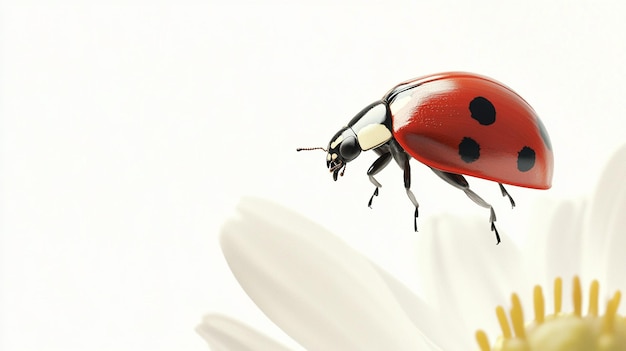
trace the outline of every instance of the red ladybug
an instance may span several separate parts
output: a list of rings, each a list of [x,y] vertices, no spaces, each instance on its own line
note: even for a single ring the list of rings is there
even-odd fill
[[[368,203],[369,207],[381,184],[374,178],[393,158],[404,171],[404,185],[409,198],[415,206],[414,226],[417,231],[418,203],[410,189],[411,178],[409,161],[412,157],[430,167],[437,175],[450,184],[462,190],[477,204],[490,210],[490,223],[499,244],[500,238],[495,225],[496,217],[492,206],[471,190],[463,174],[498,182],[502,195],[508,197],[513,207],[515,203],[502,184],[508,184],[530,188],[550,189],[553,170],[553,155],[550,141],[547,131],[531,106],[515,92],[503,84],[484,76],[461,72],[448,72],[423,77],[403,82],[392,89],[379,101],[374,102],[361,111],[343,128],[332,137],[327,148],[311,148],[298,150],[322,149],[327,151],[327,165],[335,180],[342,175],[347,163],[355,159],[362,151],[372,150],[380,156],[368,169],[367,174],[376,188]]]

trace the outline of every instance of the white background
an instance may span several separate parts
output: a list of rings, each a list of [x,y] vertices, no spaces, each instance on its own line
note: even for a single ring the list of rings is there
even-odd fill
[[[512,212],[494,184],[473,179],[474,188],[497,207],[500,228],[523,243],[523,225],[532,204],[547,198],[582,196],[591,192],[602,167],[614,150],[624,142],[626,30],[624,2],[580,1],[336,1],[109,1],[104,4],[79,1],[4,1],[1,10],[0,92],[1,116],[0,350],[206,350],[206,345],[192,330],[205,312],[223,312],[245,321],[279,339],[285,339],[240,291],[219,250],[218,228],[243,194],[272,198],[318,221],[410,285],[413,260],[412,208],[403,191],[400,170],[392,166],[379,177],[384,186],[371,211],[365,206],[373,188],[364,173],[376,156],[368,152],[349,165],[344,178],[332,183],[322,152],[295,153],[297,146],[325,146],[332,135],[364,106],[377,99],[399,81],[439,71],[464,70],[491,76],[510,86],[534,106],[550,133],[556,157],[553,189],[546,192],[509,187],[519,206]],[[414,161],[413,188],[420,201],[422,221],[440,212],[484,216],[488,236],[487,213]]]

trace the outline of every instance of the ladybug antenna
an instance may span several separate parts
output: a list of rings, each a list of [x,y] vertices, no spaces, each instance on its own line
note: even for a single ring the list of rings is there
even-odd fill
[[[302,151],[321,150],[324,150],[322,151],[327,152],[327,150],[325,148],[321,147],[311,147],[309,148],[297,148],[296,150],[297,152]]]

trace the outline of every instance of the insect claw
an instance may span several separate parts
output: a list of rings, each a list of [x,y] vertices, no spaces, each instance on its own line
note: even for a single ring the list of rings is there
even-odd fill
[[[376,187],[374,192],[372,196],[370,198],[368,204],[368,206],[371,210],[372,206],[371,208],[372,205],[373,199],[375,196],[378,196],[378,189],[380,188]]]
[[[497,241],[496,245],[498,245],[501,241],[499,234],[496,228],[495,223],[492,222],[491,225],[491,230],[495,232],[496,237]]]

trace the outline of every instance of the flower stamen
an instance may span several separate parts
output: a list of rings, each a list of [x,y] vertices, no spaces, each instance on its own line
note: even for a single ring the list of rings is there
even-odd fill
[[[487,336],[485,332],[481,330],[480,330],[476,332],[476,339],[481,351],[490,351],[490,344]]]
[[[559,277],[555,279],[554,284],[554,315],[557,315],[561,313],[562,303],[562,279]]]
[[[574,315],[578,316],[579,318],[582,314],[582,290],[580,280],[578,276],[575,276],[573,282],[573,289]]]
[[[572,283],[572,303],[573,311],[569,313],[562,313],[562,279],[557,277],[554,281],[554,315],[546,315],[543,291],[541,286],[535,286],[533,292],[534,321],[528,324],[524,323],[523,309],[518,295],[514,292],[511,297],[511,306],[508,319],[504,308],[500,305],[496,309],[496,315],[503,335],[496,340],[495,346],[491,347],[486,333],[481,330],[476,332],[475,337],[481,351],[559,351],[563,350],[574,351],[621,351],[626,350],[626,319],[617,313],[621,297],[621,291],[616,291],[606,304],[605,314],[600,316],[598,311],[599,289],[599,284],[597,280],[592,281],[589,287],[589,302],[587,315],[582,315],[582,306],[583,296],[580,278],[575,276]]]
[[[510,311],[511,322],[512,322],[515,333],[515,337],[519,339],[526,339],[523,312],[520,301],[518,295],[514,293],[511,298],[512,302],[512,307]]]
[[[590,287],[589,306],[588,315],[595,317],[599,316],[598,315],[598,303],[599,287],[599,283],[597,280],[593,280]]]
[[[607,302],[606,312],[603,318],[602,328],[602,332],[605,334],[613,332],[614,328],[614,324],[617,310],[618,309],[621,297],[621,294],[618,290],[614,295],[612,299]]]
[[[511,339],[512,336],[510,327],[507,319],[505,310],[502,306],[498,306],[496,309],[496,314],[502,331],[502,335],[504,339]]]
[[[545,306],[543,294],[541,286],[537,285],[534,289],[533,294],[534,305],[535,321],[539,324],[543,323],[545,318]]]

